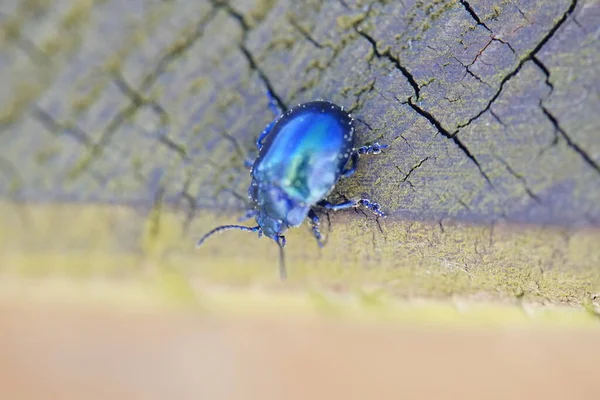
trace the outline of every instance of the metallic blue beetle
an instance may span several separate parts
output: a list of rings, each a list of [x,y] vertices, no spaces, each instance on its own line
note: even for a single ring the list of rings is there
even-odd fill
[[[276,118],[265,128],[257,140],[258,156],[253,163],[249,162],[252,180],[248,193],[252,206],[240,220],[256,217],[257,226],[226,225],[215,228],[200,239],[195,247],[200,246],[209,236],[227,229],[238,229],[258,233],[259,237],[264,235],[274,240],[280,247],[280,279],[286,278],[283,250],[286,244],[284,233],[289,227],[298,227],[308,216],[312,224],[312,230],[319,246],[323,246],[316,209],[338,210],[361,206],[368,208],[378,216],[385,217],[378,204],[364,198],[333,204],[324,199],[331,193],[339,179],[351,176],[356,170],[360,154],[379,154],[387,145],[376,144],[354,148],[355,131],[353,118],[343,108],[327,101],[314,101],[301,104],[282,114],[273,96],[269,92],[269,106]],[[350,159],[351,165],[346,167]]]

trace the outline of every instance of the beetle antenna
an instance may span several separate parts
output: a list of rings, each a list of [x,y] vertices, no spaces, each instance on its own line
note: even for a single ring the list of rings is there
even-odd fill
[[[287,273],[285,265],[284,250],[282,246],[280,244],[280,276],[281,280],[285,280],[287,277]]]
[[[197,242],[196,247],[197,248],[202,245],[205,240],[209,237],[215,234],[225,230],[237,229],[252,232],[260,232],[260,226],[250,227],[243,226],[239,225],[224,225],[215,228],[206,234]]]
[[[279,236],[277,240],[276,241],[279,246],[280,250],[280,261],[279,265],[280,275],[280,279],[284,281],[287,277],[287,272],[285,264],[284,252],[284,248],[286,244],[286,240],[284,236]]]

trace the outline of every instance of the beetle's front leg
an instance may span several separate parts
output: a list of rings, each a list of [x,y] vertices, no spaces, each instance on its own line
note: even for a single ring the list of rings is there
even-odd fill
[[[310,209],[308,216],[310,219],[313,234],[320,248],[324,247],[324,243],[322,241],[322,235],[320,231],[320,220],[316,213],[313,209]]]
[[[365,154],[380,154],[382,150],[388,147],[388,145],[376,142],[371,145],[363,146],[353,151],[351,158],[351,166],[347,169],[342,172],[341,177],[346,178],[351,176],[355,173],[358,166],[359,156]]]
[[[268,100],[268,106],[274,116],[274,120],[266,126],[262,133],[259,136],[256,142],[257,149],[260,151],[263,145],[261,144],[279,118],[284,112],[280,106],[278,101],[269,89],[266,93]]]
[[[323,200],[317,203],[317,205],[326,209],[335,211],[362,206],[370,210],[378,216],[386,218],[386,214],[382,211],[380,205],[370,200],[365,198],[359,199],[354,199],[342,202],[343,203],[334,204],[326,200]]]
[[[244,215],[238,218],[238,222],[243,222],[248,220],[254,217],[258,214],[258,211],[255,209],[250,209],[246,211]]]
[[[276,120],[282,113],[283,115],[283,111],[279,105],[279,103],[273,94],[270,90],[267,90],[268,105]]]
[[[274,120],[266,126],[262,132],[257,139],[256,144],[258,151],[262,150],[263,145],[262,143],[264,139],[269,133],[272,129],[275,124],[276,120]]]

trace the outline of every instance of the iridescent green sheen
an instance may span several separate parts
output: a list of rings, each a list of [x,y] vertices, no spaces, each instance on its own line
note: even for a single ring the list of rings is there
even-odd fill
[[[354,144],[354,128],[350,116],[337,105],[327,102],[321,101],[306,103],[283,115],[272,128],[254,165],[252,176],[259,182],[277,186],[284,193],[297,202],[312,205],[326,197],[337,181],[352,152]]]

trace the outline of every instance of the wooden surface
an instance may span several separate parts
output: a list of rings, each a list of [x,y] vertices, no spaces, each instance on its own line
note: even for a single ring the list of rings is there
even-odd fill
[[[340,293],[367,302],[384,303],[395,298],[465,298],[502,301],[507,303],[566,304],[600,308],[600,232],[596,229],[576,230],[560,227],[505,225],[484,226],[447,222],[443,225],[411,221],[375,220],[353,212],[331,214],[330,225],[325,221],[322,229],[328,244],[320,250],[306,225],[290,231],[285,251],[289,276],[285,283],[280,282],[278,271],[278,249],[274,242],[246,232],[228,232],[212,237],[200,250],[194,247],[194,242],[212,226],[230,222],[235,215],[203,212],[187,223],[185,214],[163,209],[158,217],[154,214],[147,215],[129,207],[110,205],[68,204],[0,204],[0,276],[6,278],[23,276],[33,279],[64,277],[93,281],[99,279],[115,283],[167,279],[166,285],[175,284],[176,292],[189,293],[193,297],[215,287],[250,289],[275,293],[298,291],[324,298]]]
[[[328,263],[357,269],[378,261],[385,268],[412,263],[413,271],[436,270],[492,271],[477,288],[489,294],[534,295],[554,301],[590,301],[598,291],[598,249],[589,246],[597,237],[600,215],[599,65],[598,27],[600,4],[597,0],[523,1],[460,0],[387,2],[250,0],[230,1],[11,0],[0,5],[0,182],[0,197],[19,206],[19,215],[2,215],[2,229],[7,238],[29,223],[25,216],[42,214],[47,236],[40,246],[12,241],[11,252],[26,251],[27,255],[87,251],[103,246],[101,241],[115,235],[118,253],[148,253],[163,261],[176,236],[191,254],[194,241],[218,222],[233,222],[243,211],[249,175],[242,167],[244,157],[253,154],[254,139],[271,118],[264,93],[269,88],[284,106],[323,97],[347,107],[357,119],[359,143],[378,140],[391,146],[383,155],[363,157],[357,175],[340,183],[331,197],[369,195],[391,215],[386,224],[351,210],[332,217],[332,230],[347,243],[329,251],[352,255],[343,259],[323,256]],[[67,219],[81,235],[97,232],[104,237],[81,243],[62,236],[64,206],[75,214],[87,206],[85,222]],[[309,269],[315,250],[308,239],[295,249],[290,242],[289,263]],[[578,281],[576,293],[556,285],[546,291],[537,276],[566,271],[565,282]],[[230,265],[242,256],[224,248],[197,254],[206,262]],[[450,285],[430,285],[432,295],[464,292],[465,285],[456,282]],[[229,232],[227,240],[252,250],[254,238]],[[256,265],[272,265],[273,255],[266,250],[250,257]],[[123,205],[142,216],[118,224]],[[40,237],[37,222],[28,225],[28,234]],[[113,218],[106,222],[105,204],[114,207]]]
[[[597,134],[600,87],[600,51],[597,44],[600,4],[597,0],[521,1],[406,1],[402,2],[336,1],[171,1],[13,0],[0,4],[2,67],[0,109],[0,190],[7,197],[40,201],[112,202],[159,207],[167,202],[191,213],[198,208],[241,210],[245,206],[230,190],[245,195],[249,173],[242,168],[244,157],[254,152],[254,139],[271,118],[264,93],[269,87],[285,106],[322,97],[347,107],[358,120],[358,143],[378,140],[391,146],[384,156],[365,157],[357,175],[341,184],[337,190],[349,197],[365,193],[380,202],[394,218],[436,221],[455,219],[485,223],[500,221],[597,227],[600,220],[600,141]]]
[[[451,398],[599,399],[597,323],[600,310],[600,113],[599,0],[296,1],[292,0],[2,0],[0,8],[0,399],[111,399]],[[319,252],[306,226],[289,232],[286,253],[291,279],[279,282],[275,244],[238,231],[216,237],[196,251],[195,240],[216,224],[231,223],[243,212],[249,178],[242,161],[254,153],[254,139],[271,118],[264,93],[269,88],[284,107],[322,97],[352,110],[360,144],[378,140],[391,146],[381,155],[362,158],[357,175],[340,183],[331,197],[367,195],[391,215],[384,221],[353,210],[322,216],[327,246]]]
[[[291,0],[2,0],[0,8],[0,399],[148,399],[470,398],[599,398],[600,232],[600,30],[600,0],[295,1]],[[363,157],[356,175],[338,184],[331,198],[367,195],[391,215],[386,221],[352,210],[322,216],[327,245],[320,252],[306,225],[289,233],[286,251],[290,280],[279,282],[275,244],[242,232],[226,232],[194,250],[195,240],[217,224],[232,223],[243,213],[249,177],[242,160],[254,154],[254,138],[271,119],[264,93],[269,88],[284,107],[321,97],[344,106],[357,118],[358,143],[377,141],[391,145],[379,156]]]

